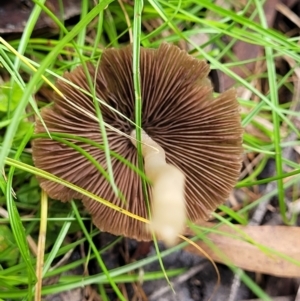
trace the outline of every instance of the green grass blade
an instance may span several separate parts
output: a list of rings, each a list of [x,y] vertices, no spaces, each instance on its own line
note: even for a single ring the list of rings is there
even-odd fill
[[[6,190],[7,208],[10,218],[10,222],[11,228],[13,233],[21,255],[26,265],[27,274],[28,278],[28,300],[31,300],[32,296],[32,292],[33,286],[36,281],[35,271],[34,267],[32,263],[29,249],[24,228],[20,216],[13,199],[12,193],[12,185],[14,173],[15,171],[15,167],[11,167],[9,171]],[[15,156],[15,160],[18,160],[26,145],[30,139],[33,132],[33,126],[27,133],[24,137],[21,143]]]

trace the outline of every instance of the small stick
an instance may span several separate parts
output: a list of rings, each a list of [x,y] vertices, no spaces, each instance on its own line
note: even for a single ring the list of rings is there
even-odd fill
[[[48,198],[46,193],[42,189],[41,200],[41,212],[40,227],[38,243],[38,249],[37,258],[36,271],[37,281],[35,291],[35,301],[40,301],[41,299],[42,282],[42,278],[44,262],[45,245],[46,239],[47,222],[48,204]]]

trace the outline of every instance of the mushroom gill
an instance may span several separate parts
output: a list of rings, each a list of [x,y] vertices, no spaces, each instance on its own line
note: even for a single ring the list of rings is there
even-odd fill
[[[175,46],[162,44],[157,50],[141,48],[140,59],[140,75],[142,95],[142,129],[164,150],[167,163],[182,171],[185,177],[185,187],[186,215],[192,221],[205,220],[211,212],[228,197],[237,180],[241,166],[242,152],[242,130],[239,113],[239,106],[233,88],[214,98],[212,86],[208,79],[209,67],[207,63],[194,58]],[[75,149],[49,138],[38,138],[33,141],[33,154],[34,162],[37,167],[83,188],[141,217],[148,218],[146,202],[143,195],[142,182],[138,174],[115,157],[110,158],[116,184],[124,196],[125,202],[116,196],[110,184],[94,165]],[[99,104],[103,119],[110,127],[106,129],[110,149],[119,154],[134,165],[138,165],[137,149],[128,137],[136,127],[127,119],[134,121],[135,103],[132,66],[132,47],[128,46],[121,49],[108,49],[104,51],[98,68],[88,64],[88,70],[95,83],[96,96],[108,105]],[[62,80],[57,81],[56,87],[64,94],[65,98],[55,94],[53,107],[42,109],[41,115],[50,132],[71,134],[90,139],[99,144],[103,143],[98,121],[90,116],[96,116],[93,99],[82,90],[90,91],[82,66],[64,75],[65,79],[80,87],[81,91]],[[118,235],[122,235],[140,240],[150,240],[151,236],[144,224],[64,186],[39,177],[40,184],[50,197],[64,201],[68,201],[73,198],[82,200],[85,206],[92,216],[94,224],[102,230]],[[86,151],[105,169],[107,168],[105,153],[102,149],[85,142],[71,141]],[[36,133],[46,133],[42,123],[37,119],[36,126]],[[172,205],[166,214],[173,214]],[[149,184],[150,200],[151,204],[151,189]],[[120,131],[128,136],[120,135]]]

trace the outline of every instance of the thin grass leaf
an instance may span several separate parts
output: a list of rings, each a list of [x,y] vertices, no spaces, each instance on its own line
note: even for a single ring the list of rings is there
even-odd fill
[[[10,224],[17,244],[21,255],[26,265],[27,274],[28,278],[28,299],[31,300],[32,296],[32,288],[36,281],[35,269],[31,261],[29,248],[26,239],[26,235],[21,221],[20,216],[15,204],[11,193],[12,189],[12,184],[15,168],[16,167],[11,167],[8,176],[7,181],[6,194],[7,204],[7,208],[10,218]],[[30,129],[24,137],[21,143],[15,156],[16,161],[19,158],[26,145],[30,139],[33,132],[33,127]]]
[[[278,107],[279,102],[278,97],[276,77],[276,68],[274,63],[273,52],[272,47],[265,47],[266,59],[267,66],[268,78],[270,89],[270,96],[274,106]],[[272,111],[273,124],[274,128],[274,135],[275,153],[276,171],[279,176],[283,174],[282,156],[282,152],[280,142],[281,142],[280,127],[280,120],[278,114],[274,111]],[[282,179],[277,179],[278,191],[278,198],[281,216],[284,222],[289,223],[288,219],[286,217],[286,208],[284,192],[283,183]],[[256,0],[255,1],[262,26],[267,30],[267,21],[260,1]]]
[[[80,214],[74,202],[72,200],[71,204],[76,217],[84,234],[87,239],[88,242],[94,253],[98,263],[101,268],[101,269],[107,278],[109,283],[120,300],[125,301],[127,300],[125,298],[119,289],[116,285],[113,279],[107,269],[99,253],[88,232],[81,219]]]

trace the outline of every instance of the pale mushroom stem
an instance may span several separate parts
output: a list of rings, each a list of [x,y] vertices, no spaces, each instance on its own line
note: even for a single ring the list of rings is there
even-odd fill
[[[165,152],[161,146],[153,140],[142,130],[141,142],[142,144],[142,153],[144,160],[144,166],[145,174],[151,182],[152,186],[151,217],[150,230],[155,232],[159,239],[163,240],[167,246],[171,246],[176,243],[178,234],[182,234],[186,220],[186,208],[184,188],[185,184],[185,175],[176,167],[170,164],[166,163]],[[131,131],[132,142],[136,147],[136,130]]]

